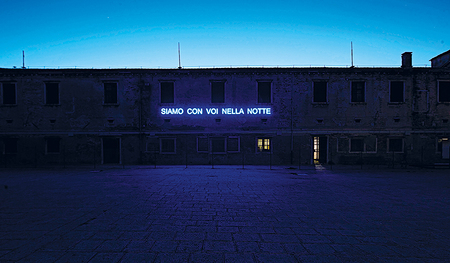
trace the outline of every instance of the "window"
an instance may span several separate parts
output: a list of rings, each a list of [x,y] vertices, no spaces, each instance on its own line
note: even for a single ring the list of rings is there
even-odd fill
[[[3,138],[4,148],[4,154],[16,154],[17,152],[17,139],[15,138],[5,138],[4,140]]]
[[[176,153],[176,139],[174,138],[161,138],[160,141],[160,152],[163,153]]]
[[[352,81],[351,84],[351,102],[365,102],[365,82],[363,81]]]
[[[354,139],[350,139],[350,152],[363,152],[364,150],[364,142],[363,138],[352,138]]]
[[[269,138],[258,138],[257,141],[257,150],[260,152],[270,152],[271,150],[271,139]]]
[[[225,95],[224,90],[225,92],[225,87],[224,82],[214,81],[215,82],[211,82],[211,102],[214,103],[224,103],[225,101]]]
[[[161,103],[174,103],[174,82],[162,82],[160,83],[161,87]]]
[[[401,138],[389,138],[388,141],[388,152],[403,152],[403,139]]]
[[[313,102],[327,102],[327,82],[314,82],[313,85],[313,96],[314,94]]]
[[[117,98],[117,83],[104,83],[104,104],[116,104],[118,103]]]
[[[402,81],[391,81],[390,84],[390,102],[396,103],[403,102],[404,102],[404,82]]]
[[[47,138],[46,141],[46,153],[49,154],[60,153],[60,138],[54,137],[56,138]]]
[[[225,142],[226,142],[225,138],[211,138],[211,149],[213,153],[225,153],[226,151],[226,147]]]
[[[450,102],[450,81],[438,81],[438,90],[439,102]]]
[[[258,103],[271,103],[271,82],[258,82]]]
[[[369,136],[364,139],[365,146],[365,152],[377,153],[377,140],[376,136]]]
[[[337,143],[337,152],[348,152],[349,150],[349,143],[348,138],[338,138]]]
[[[239,152],[240,150],[240,137],[229,136],[227,140],[227,151],[230,152]]]
[[[50,105],[55,105],[59,104],[59,83],[45,83],[45,104]]]
[[[206,137],[197,137],[197,152],[209,152],[208,142],[208,138]]]
[[[16,103],[16,87],[15,83],[3,83],[2,87],[3,103],[5,105],[15,105]]]

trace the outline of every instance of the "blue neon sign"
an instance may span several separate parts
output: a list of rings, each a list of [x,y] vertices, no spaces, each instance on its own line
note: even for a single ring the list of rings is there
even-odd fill
[[[160,115],[181,115],[185,114],[190,115],[245,115],[272,115],[272,109],[269,107],[264,107],[242,108],[206,108],[190,107],[186,109],[180,107],[176,108],[167,108],[165,107],[160,109]]]

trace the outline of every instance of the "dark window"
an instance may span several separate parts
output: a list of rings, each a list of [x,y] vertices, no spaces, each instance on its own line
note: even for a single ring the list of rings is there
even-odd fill
[[[348,152],[349,150],[349,143],[347,138],[338,138],[337,147],[337,151],[340,152]]]
[[[45,83],[45,90],[46,98],[45,103],[48,104],[59,104],[59,84],[57,83]]]
[[[211,102],[214,103],[224,103],[225,96],[224,93],[225,83],[223,82],[211,82]]]
[[[377,150],[377,140],[376,136],[369,136],[365,138],[365,151],[368,152],[376,152]]]
[[[365,102],[365,82],[363,81],[353,81],[351,84],[351,102]]]
[[[229,137],[227,140],[227,148],[228,152],[239,152],[240,149],[239,144],[239,137]]]
[[[174,83],[172,82],[161,82],[161,103],[174,103]]]
[[[390,102],[404,102],[404,82],[402,81],[391,81],[390,86]]]
[[[17,139],[15,138],[6,138],[3,140],[4,144],[4,153],[7,154],[16,154],[17,152]]]
[[[355,138],[350,140],[350,151],[353,152],[363,152],[364,150],[364,140],[361,138]]]
[[[104,103],[107,104],[117,104],[117,83],[104,83]]]
[[[16,85],[13,83],[4,83],[3,86],[3,104],[9,105],[13,105],[16,104]]]
[[[175,139],[173,138],[163,138],[165,139],[161,139],[161,153],[175,153]]]
[[[271,150],[271,139],[269,138],[258,138],[257,143],[257,148],[259,152],[270,152]]]
[[[258,103],[271,103],[271,82],[258,82]]]
[[[439,102],[450,102],[450,81],[440,81],[438,82],[439,94]]]
[[[327,102],[327,82],[314,82],[314,102]]]
[[[206,137],[197,137],[197,151],[200,152],[207,152],[209,151],[208,142],[208,138]]]
[[[224,153],[225,151],[225,138],[212,138],[211,141],[211,148],[213,153]]]
[[[389,139],[388,140],[388,146],[389,152],[403,152],[403,139],[399,138],[391,138]]]
[[[47,141],[47,153],[60,153],[60,138],[47,138],[46,143]]]

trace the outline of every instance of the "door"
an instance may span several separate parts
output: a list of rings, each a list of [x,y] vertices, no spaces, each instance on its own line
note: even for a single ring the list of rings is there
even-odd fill
[[[102,149],[103,157],[103,163],[106,164],[119,164],[120,162],[120,138],[108,137],[106,137],[102,139],[102,143],[103,147]]]
[[[315,163],[327,163],[328,146],[327,137],[325,136],[314,136],[313,139],[313,159]]]

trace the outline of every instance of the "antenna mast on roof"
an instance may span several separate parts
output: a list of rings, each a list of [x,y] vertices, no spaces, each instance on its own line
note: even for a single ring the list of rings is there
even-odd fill
[[[23,64],[22,69],[25,69],[25,59],[24,50],[22,51],[23,53]]]
[[[179,69],[183,68],[181,67],[181,63],[180,48],[180,42],[178,42],[178,50],[179,64],[178,69]]]
[[[352,40],[351,43],[351,67],[353,68],[354,67],[353,60],[353,49]]]

